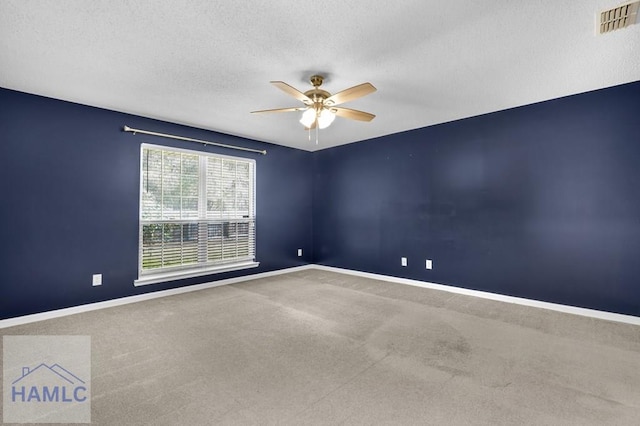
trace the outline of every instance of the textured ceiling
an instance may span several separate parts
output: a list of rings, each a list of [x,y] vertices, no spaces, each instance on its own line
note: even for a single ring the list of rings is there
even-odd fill
[[[640,24],[602,36],[595,36],[595,13],[620,4],[615,0],[483,0],[352,0],[298,1],[287,0],[251,1],[137,0],[0,0],[0,83],[2,87],[183,124],[312,151],[540,101],[640,80]],[[310,89],[308,78],[316,72],[328,76],[322,88],[333,93],[366,81],[377,87],[378,92],[343,105],[378,115],[370,124],[337,118],[330,128],[320,131],[318,146],[297,121],[300,113],[250,115],[253,110],[303,105],[268,83],[280,79],[303,91]]]

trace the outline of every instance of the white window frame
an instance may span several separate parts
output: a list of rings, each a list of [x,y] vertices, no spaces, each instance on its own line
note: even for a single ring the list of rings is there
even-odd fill
[[[256,189],[256,160],[240,157],[228,156],[200,151],[143,143],[140,148],[139,234],[138,263],[138,279],[134,280],[134,285],[138,286],[194,277],[258,267],[260,263],[255,261],[256,243],[255,227],[256,205],[255,199]],[[144,175],[144,153],[146,149],[180,153],[198,156],[199,162],[198,193],[198,218],[181,219],[143,219]],[[206,165],[209,158],[224,160],[232,160],[247,163],[252,171],[249,184],[249,218],[245,215],[239,217],[238,211],[221,216],[214,219],[207,217],[207,169]],[[143,230],[145,225],[163,226],[164,224],[173,225],[196,225],[198,229],[198,263],[155,268],[143,268]],[[207,249],[210,226],[223,226],[221,228],[238,227],[238,224],[246,225],[254,237],[249,237],[249,255],[225,260],[208,261]]]

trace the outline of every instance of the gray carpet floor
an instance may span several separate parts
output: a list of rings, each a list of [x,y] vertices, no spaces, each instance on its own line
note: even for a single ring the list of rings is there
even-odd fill
[[[484,425],[640,425],[640,327],[317,270],[307,270],[0,330],[3,335],[90,335],[92,339],[92,423],[111,425],[147,424],[160,425],[381,425],[385,424]]]

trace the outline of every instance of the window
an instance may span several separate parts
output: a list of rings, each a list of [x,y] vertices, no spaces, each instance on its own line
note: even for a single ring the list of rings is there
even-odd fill
[[[217,155],[208,153],[142,144],[141,154],[139,246],[139,276],[134,285],[138,285],[259,266],[255,259],[255,160]]]

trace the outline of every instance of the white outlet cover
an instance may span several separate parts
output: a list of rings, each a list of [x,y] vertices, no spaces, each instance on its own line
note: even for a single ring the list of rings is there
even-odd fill
[[[92,284],[93,286],[97,286],[102,285],[102,274],[93,274],[92,280]]]
[[[432,269],[433,267],[433,263],[431,259],[427,259],[426,262],[426,269]]]
[[[406,257],[402,257],[401,260],[401,266],[406,267],[407,265],[407,259]]]
[[[303,255],[303,251],[302,249],[298,249],[297,254],[298,252],[298,256],[302,256]]]

